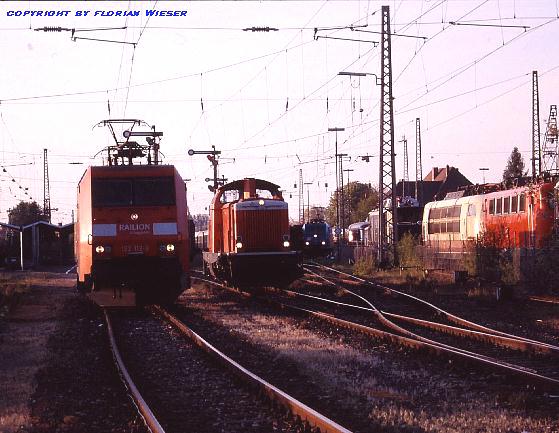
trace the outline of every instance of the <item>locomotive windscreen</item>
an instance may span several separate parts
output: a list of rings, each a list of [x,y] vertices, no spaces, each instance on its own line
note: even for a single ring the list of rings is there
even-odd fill
[[[128,179],[124,178],[112,179],[97,179],[93,181],[92,190],[92,199],[94,207],[108,207],[129,206],[133,205],[140,206],[169,206],[175,204],[175,195],[174,180],[171,176],[162,178],[140,178]]]
[[[315,235],[313,234],[321,235],[325,233],[325,225],[321,224],[305,224],[305,234],[308,235]]]

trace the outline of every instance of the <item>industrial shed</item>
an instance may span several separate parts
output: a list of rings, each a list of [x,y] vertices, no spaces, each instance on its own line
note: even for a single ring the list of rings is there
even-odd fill
[[[23,257],[23,268],[31,268],[40,265],[59,265],[72,264],[74,260],[73,244],[74,240],[74,223],[63,225],[56,225],[43,221],[39,221],[25,226],[18,226],[4,223],[0,223],[0,265],[10,265],[21,269],[21,257]],[[23,248],[20,247],[22,239]]]

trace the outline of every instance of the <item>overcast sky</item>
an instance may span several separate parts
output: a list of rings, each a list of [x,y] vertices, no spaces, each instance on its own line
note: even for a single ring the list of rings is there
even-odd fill
[[[380,35],[350,29],[380,32],[382,4],[390,5],[392,32],[427,39],[392,36],[397,179],[403,177],[403,135],[408,141],[410,179],[415,179],[415,118],[421,118],[424,175],[434,166],[454,165],[474,183],[482,181],[484,167],[486,181],[499,181],[513,146],[520,148],[529,169],[532,131],[532,70],[538,70],[541,126],[543,134],[551,105],[559,103],[559,0],[473,0],[325,1],[275,2],[0,2],[1,60],[0,72],[0,163],[7,171],[0,171],[0,221],[7,221],[7,209],[29,197],[43,203],[43,149],[48,148],[50,191],[54,222],[69,222],[75,205],[76,186],[86,166],[103,162],[93,156],[112,141],[107,129],[92,127],[104,118],[140,118],[165,133],[160,147],[167,163],[175,164],[188,183],[190,212],[203,214],[212,196],[204,179],[212,176],[211,166],[203,155],[187,156],[188,149],[209,150],[213,144],[222,152],[219,170],[228,180],[257,176],[282,186],[293,217],[298,213],[297,184],[301,168],[309,189],[311,205],[326,205],[335,185],[334,154],[335,135],[328,128],[343,127],[346,131],[338,133],[338,149],[352,158],[344,163],[344,178],[377,184],[378,176],[380,86],[375,86],[375,76],[355,78],[337,75],[341,71],[380,73],[379,48],[372,43],[330,38],[379,41]],[[47,25],[79,30],[117,28],[110,30],[76,31],[75,36],[131,43],[71,40],[71,32],[34,31]],[[178,11],[177,16],[145,16],[151,11]],[[255,26],[279,29],[268,32],[242,31]],[[373,155],[368,164],[360,155]]]

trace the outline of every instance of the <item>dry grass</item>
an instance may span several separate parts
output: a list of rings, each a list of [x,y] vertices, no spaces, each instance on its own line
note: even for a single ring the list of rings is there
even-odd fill
[[[31,278],[27,274],[17,273],[4,273],[0,274],[0,318],[5,317],[10,309],[18,302],[22,294],[28,292],[32,284]]]
[[[358,349],[347,344],[334,332],[327,338],[323,335],[301,327],[297,320],[256,313],[244,314],[237,303],[221,302],[202,305],[206,313],[217,312],[221,324],[246,339],[274,350],[278,360],[284,359],[296,363],[298,370],[330,395],[343,395],[347,406],[362,407],[365,401],[372,428],[388,432],[439,432],[443,433],[464,432],[556,432],[559,428],[558,422],[530,408],[530,394],[520,393],[507,396],[464,381],[452,374],[445,373],[437,374],[406,356],[401,357],[387,354],[372,345],[370,349]],[[202,298],[209,300],[205,293]],[[218,314],[225,311],[229,314]]]

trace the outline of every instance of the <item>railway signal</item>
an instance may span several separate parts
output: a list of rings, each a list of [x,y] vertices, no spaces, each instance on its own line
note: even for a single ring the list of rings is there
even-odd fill
[[[217,155],[221,155],[221,151],[216,150],[214,145],[212,145],[212,150],[208,150],[198,151],[191,149],[188,150],[188,155],[191,156],[198,154],[203,154],[207,155],[208,160],[212,163],[213,169],[213,179],[206,178],[206,182],[213,180],[213,188],[207,187],[213,192],[217,191],[219,181],[217,172],[218,162]]]

